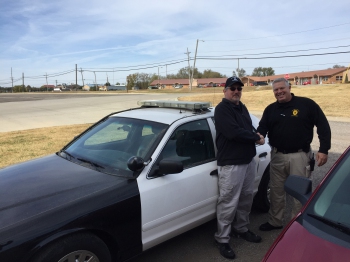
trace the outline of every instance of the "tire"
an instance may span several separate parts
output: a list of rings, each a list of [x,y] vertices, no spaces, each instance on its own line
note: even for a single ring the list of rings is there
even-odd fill
[[[265,213],[269,211],[270,205],[269,194],[270,196],[270,189],[269,185],[270,179],[270,170],[269,166],[268,166],[265,171],[259,185],[257,194],[255,195],[253,204],[254,208],[260,211]]]
[[[101,262],[111,262],[111,258],[109,250],[105,243],[99,238],[94,235],[86,233],[82,233],[73,235],[62,238],[54,242],[43,248],[43,250],[38,253],[31,262],[60,262],[75,261],[84,262],[88,261]]]

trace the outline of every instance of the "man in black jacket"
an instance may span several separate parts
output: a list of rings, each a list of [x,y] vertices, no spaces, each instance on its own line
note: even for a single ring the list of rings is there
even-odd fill
[[[315,158],[319,166],[324,165],[327,161],[328,150],[331,148],[331,132],[329,124],[321,108],[312,100],[308,98],[295,96],[291,91],[291,87],[286,79],[282,78],[274,79],[272,86],[277,101],[267,106],[264,112],[257,131],[264,136],[268,135],[271,148],[270,177],[270,206],[268,222],[261,225],[259,229],[263,231],[268,231],[282,228],[285,205],[285,199],[284,182],[290,174],[306,177],[310,177],[313,168],[310,164],[310,159],[314,159],[310,145],[313,139],[313,129],[316,125],[320,142],[320,146]],[[292,216],[295,216],[301,208],[300,202],[295,199],[292,208]]]
[[[216,106],[214,115],[216,131],[217,161],[218,166],[219,188],[220,193],[217,204],[217,223],[218,229],[215,235],[215,240],[220,250],[220,254],[226,258],[232,259],[236,256],[229,244],[230,237],[230,233],[251,242],[261,242],[261,237],[251,232],[247,227],[249,223],[249,214],[252,206],[253,196],[254,181],[256,173],[256,164],[254,158],[256,154],[255,143],[261,144],[265,143],[264,138],[259,134],[253,132],[252,123],[248,110],[241,101],[243,82],[237,77],[231,77],[227,79],[223,92],[225,96],[220,103]],[[231,232],[231,223],[233,228]]]

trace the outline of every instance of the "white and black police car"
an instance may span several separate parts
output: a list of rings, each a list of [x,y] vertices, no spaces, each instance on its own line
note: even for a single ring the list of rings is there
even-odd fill
[[[207,102],[156,101],[139,101],[140,107],[108,115],[92,126],[55,154],[0,169],[0,262],[29,262],[98,261],[103,262],[127,260],[158,244],[215,218],[218,186],[215,139],[214,110]],[[269,206],[268,193],[270,153],[269,144],[257,145],[257,176],[255,180],[255,206],[266,212]],[[258,126],[258,119],[252,115],[253,129]]]

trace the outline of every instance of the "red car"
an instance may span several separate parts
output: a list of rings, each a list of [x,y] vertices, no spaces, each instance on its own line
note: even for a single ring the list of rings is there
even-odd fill
[[[315,261],[319,262],[342,261],[350,261],[350,173],[350,147],[341,155],[341,156],[333,166],[312,194],[311,193],[312,187],[311,180],[302,177],[294,176],[289,176],[285,184],[285,191],[300,201],[304,206],[300,212],[288,225],[278,237],[265,256],[263,262],[280,262]]]
[[[311,81],[309,80],[304,82],[303,81],[303,85],[310,85],[311,83]]]

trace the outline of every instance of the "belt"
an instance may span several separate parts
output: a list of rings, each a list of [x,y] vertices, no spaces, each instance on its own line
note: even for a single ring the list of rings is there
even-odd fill
[[[308,153],[309,151],[309,147],[307,150],[303,149],[292,149],[286,150],[288,149],[282,149],[274,147],[273,146],[273,150],[275,153],[278,152],[285,154],[293,153],[302,152]]]

